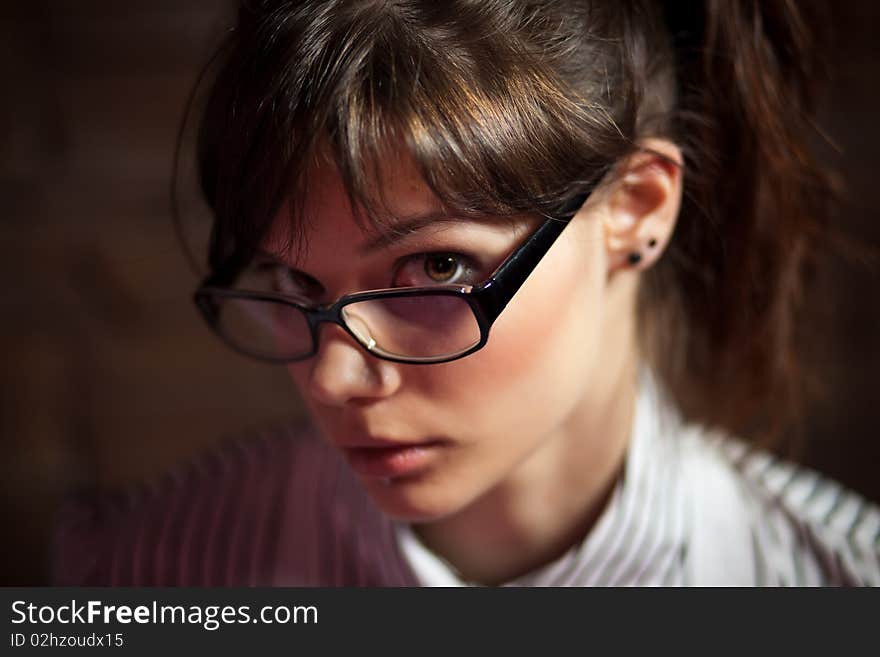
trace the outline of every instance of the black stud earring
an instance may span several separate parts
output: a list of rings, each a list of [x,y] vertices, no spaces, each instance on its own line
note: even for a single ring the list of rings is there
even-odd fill
[[[641,261],[642,257],[641,253],[637,252],[633,252],[628,255],[628,261],[630,265],[637,265]]]
[[[654,248],[657,244],[657,240],[655,238],[651,238],[648,243],[648,245],[650,248]]]

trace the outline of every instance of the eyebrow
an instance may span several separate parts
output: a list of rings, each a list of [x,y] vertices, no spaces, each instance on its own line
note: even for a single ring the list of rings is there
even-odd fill
[[[367,255],[401,241],[416,233],[427,226],[438,223],[462,223],[466,221],[463,217],[450,214],[448,211],[441,209],[407,217],[391,225],[385,230],[373,231],[374,236],[357,247],[357,254],[362,255]],[[280,264],[287,264],[283,256],[266,250],[258,246],[256,253]],[[474,220],[480,222],[479,218]]]
[[[439,210],[409,217],[390,226],[387,230],[379,232],[373,237],[359,246],[357,252],[361,255],[365,255],[387,247],[416,233],[427,226],[441,222],[450,223],[462,222],[463,218],[450,215],[447,211]]]

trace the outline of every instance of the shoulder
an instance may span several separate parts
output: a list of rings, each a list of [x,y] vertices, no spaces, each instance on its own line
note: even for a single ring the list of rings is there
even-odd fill
[[[154,480],[140,486],[115,491],[97,490],[79,491],[68,498],[58,514],[52,552],[53,577],[57,585],[187,585],[191,586],[356,583],[363,566],[354,559],[330,565],[320,554],[332,544],[341,554],[362,548],[362,543],[381,542],[390,530],[342,461],[308,423],[277,424],[225,442]]]
[[[778,458],[767,452],[720,433],[691,429],[683,440],[693,479],[704,482],[701,491],[722,508],[710,508],[713,503],[705,500],[694,505],[703,510],[702,516],[723,513],[725,504],[735,519],[727,520],[730,526],[739,523],[742,535],[741,550],[748,553],[750,583],[762,585],[880,585],[880,509],[860,495],[813,470]]]

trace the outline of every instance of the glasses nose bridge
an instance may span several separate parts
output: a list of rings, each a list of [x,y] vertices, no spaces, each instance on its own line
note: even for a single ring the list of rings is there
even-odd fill
[[[316,346],[319,339],[319,331],[321,324],[327,323],[339,326],[349,334],[367,350],[371,350],[376,344],[369,328],[362,318],[357,318],[358,322],[353,325],[345,317],[342,313],[343,304],[338,301],[310,309],[307,313],[312,329]]]
[[[343,325],[340,309],[337,303],[330,303],[308,309],[307,314],[310,322],[315,328],[319,327],[321,323],[331,323],[339,325]]]

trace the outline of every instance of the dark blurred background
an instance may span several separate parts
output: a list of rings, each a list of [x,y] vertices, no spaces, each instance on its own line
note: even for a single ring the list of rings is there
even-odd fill
[[[5,0],[0,3],[0,167],[3,367],[0,371],[0,520],[8,533],[0,548],[0,585],[46,583],[45,555],[52,514],[63,491],[84,484],[116,485],[145,479],[209,444],[270,419],[300,413],[296,395],[283,370],[254,364],[229,352],[202,327],[189,298],[197,281],[178,245],[169,213],[169,180],[174,143],[184,104],[199,71],[230,24],[229,0]],[[828,403],[809,409],[808,441],[800,460],[834,477],[873,500],[880,501],[877,374],[880,370],[880,266],[837,259],[808,293],[815,306],[806,320],[816,337],[809,342],[810,356],[828,390]],[[849,185],[851,201],[841,218],[842,226],[857,243],[880,250],[880,213],[876,209],[875,155],[880,151],[880,92],[876,83],[880,49],[874,31],[880,20],[880,2],[850,1],[834,6],[833,81],[825,97],[822,126],[840,150],[827,149]]]

